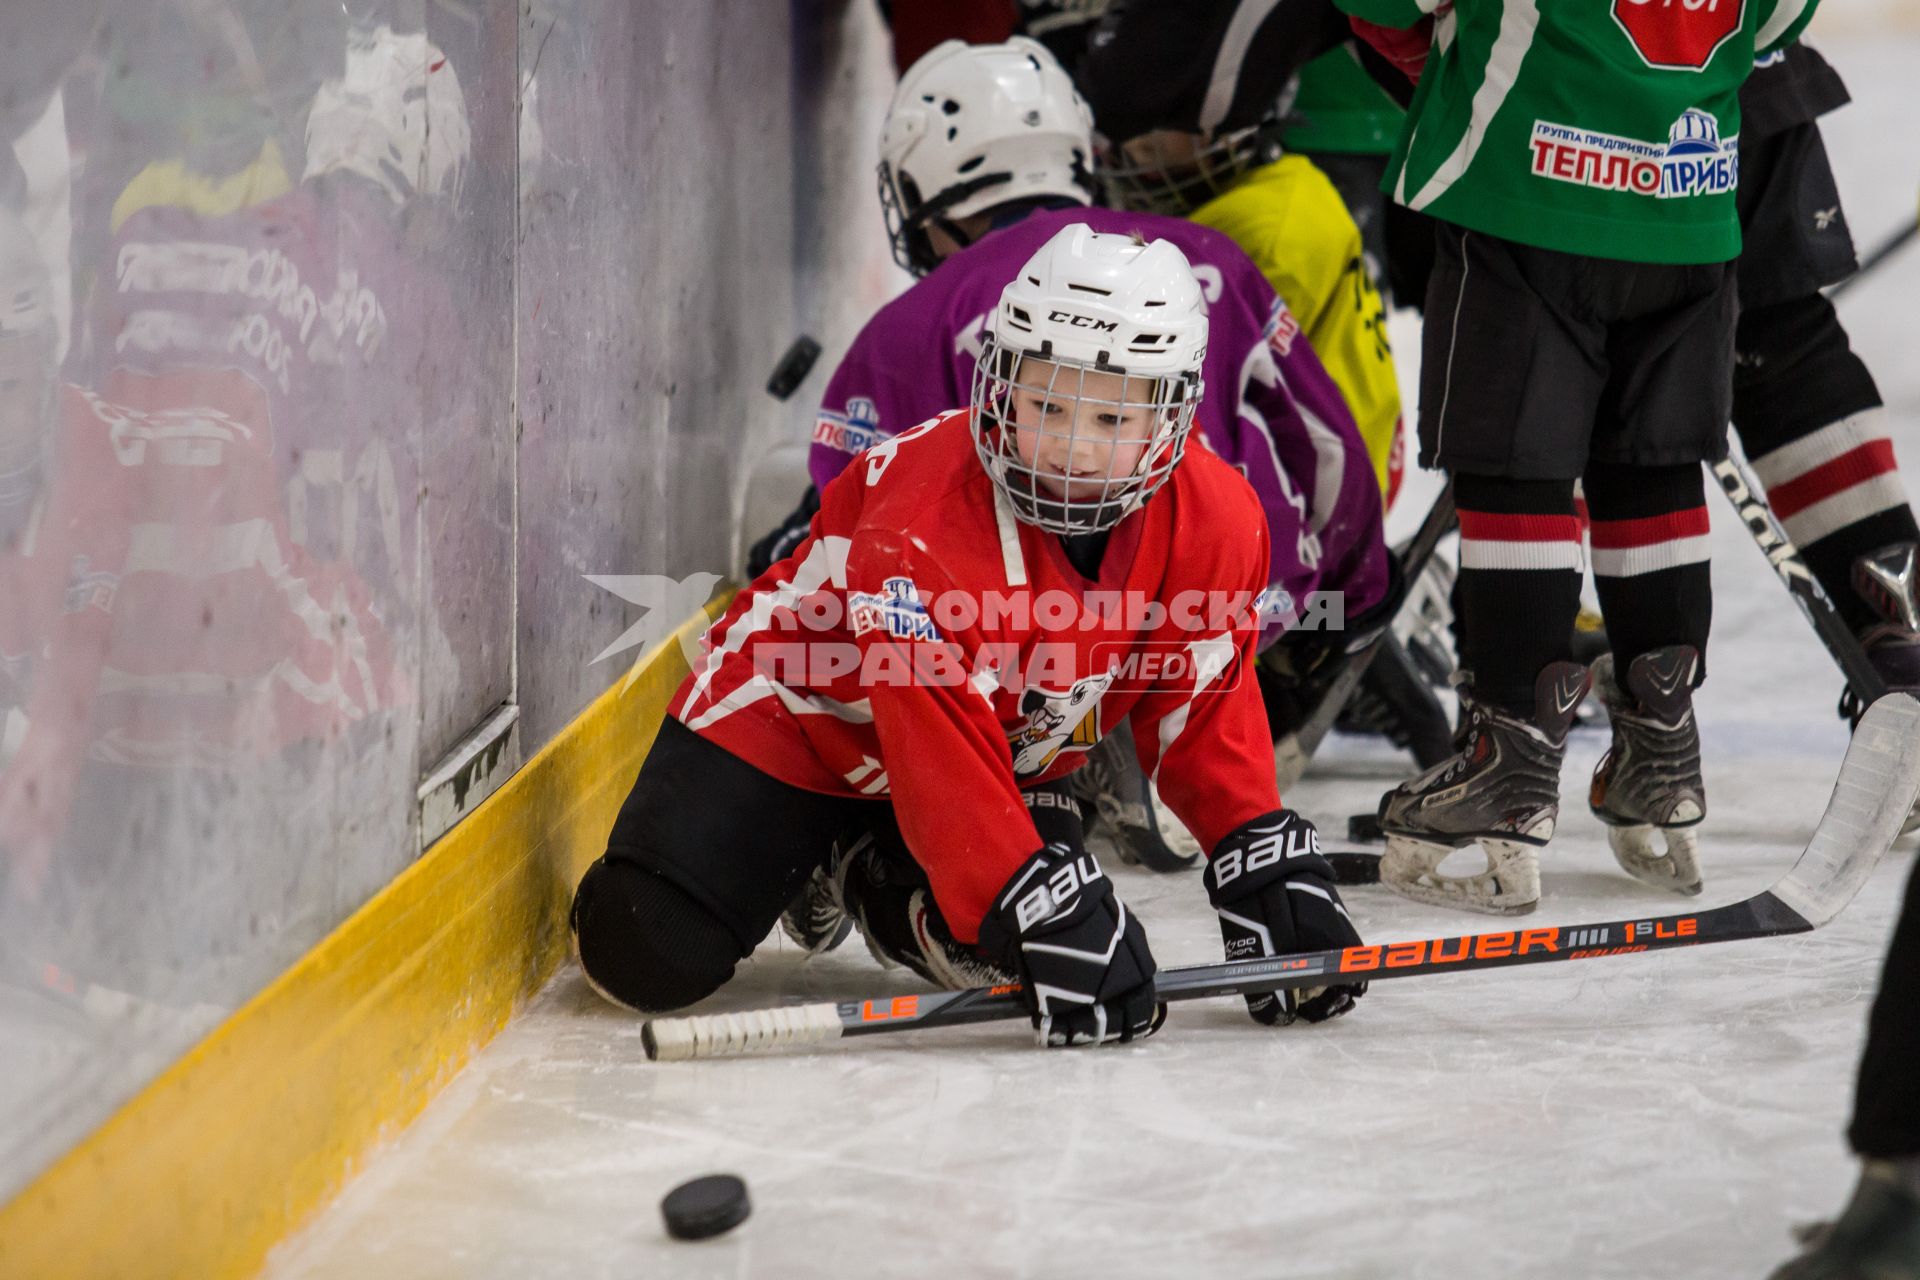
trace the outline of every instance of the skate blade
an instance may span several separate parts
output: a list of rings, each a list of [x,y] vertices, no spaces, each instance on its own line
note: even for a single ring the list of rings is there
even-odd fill
[[[1486,839],[1476,843],[1487,859],[1486,870],[1466,877],[1440,873],[1439,865],[1458,847],[1390,833],[1379,865],[1380,882],[1408,899],[1430,905],[1494,915],[1523,915],[1536,910],[1540,895],[1538,851],[1534,845],[1509,840]]]
[[[1690,896],[1701,894],[1703,886],[1697,851],[1697,825],[1663,828],[1644,823],[1643,825],[1608,827],[1609,842],[1617,862],[1633,878],[1654,887]]]

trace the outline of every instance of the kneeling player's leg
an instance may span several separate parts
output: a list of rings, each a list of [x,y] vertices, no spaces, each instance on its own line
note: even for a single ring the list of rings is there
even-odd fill
[[[577,888],[570,921],[582,966],[596,989],[617,1003],[648,1012],[681,1008],[717,990],[766,934],[818,864],[822,864],[857,804],[782,784],[668,717],[610,834],[606,854],[590,867]]]
[[[845,908],[858,920],[871,952],[884,964],[902,964],[937,986],[954,989],[997,984],[1014,980],[968,944],[957,941],[934,900],[926,873],[910,852],[889,806],[877,806],[870,818],[871,841],[862,842],[842,869],[840,888]],[[1076,857],[1085,852],[1083,813],[1070,785],[1064,779],[1022,791],[1042,844],[1064,845]]]

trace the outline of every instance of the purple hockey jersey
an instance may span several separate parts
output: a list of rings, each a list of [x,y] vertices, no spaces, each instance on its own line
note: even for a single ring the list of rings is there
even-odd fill
[[[1039,211],[958,253],[876,313],[832,375],[816,422],[810,457],[811,478],[822,488],[862,449],[968,401],[986,323],[1006,283],[1062,226],[1081,221],[1096,231],[1169,240],[1185,254],[1202,287],[1211,323],[1197,423],[1208,447],[1247,476],[1267,516],[1272,560],[1265,614],[1282,628],[1307,612],[1309,592],[1344,592],[1344,616],[1355,616],[1383,598],[1388,579],[1379,490],[1369,457],[1339,390],[1258,268],[1223,234],[1183,219],[1097,208]]]

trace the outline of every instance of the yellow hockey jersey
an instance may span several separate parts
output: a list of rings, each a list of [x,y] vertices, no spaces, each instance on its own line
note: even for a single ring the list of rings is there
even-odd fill
[[[1362,258],[1362,236],[1333,185],[1307,157],[1288,154],[1251,172],[1233,187],[1194,211],[1189,217],[1230,237],[1257,265],[1297,319],[1323,365],[1343,393],[1365,443],[1387,503],[1397,489],[1402,460],[1397,445],[1401,410],[1399,386],[1387,335],[1384,305]]]

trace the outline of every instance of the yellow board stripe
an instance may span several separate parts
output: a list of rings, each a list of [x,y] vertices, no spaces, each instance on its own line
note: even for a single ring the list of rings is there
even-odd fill
[[[255,1273],[270,1249],[331,1200],[377,1145],[394,1138],[547,979],[567,951],[566,913],[573,883],[598,853],[686,667],[681,646],[727,603],[724,596],[649,653],[497,791],[370,901],[0,1211],[0,1277],[239,1277]]]

